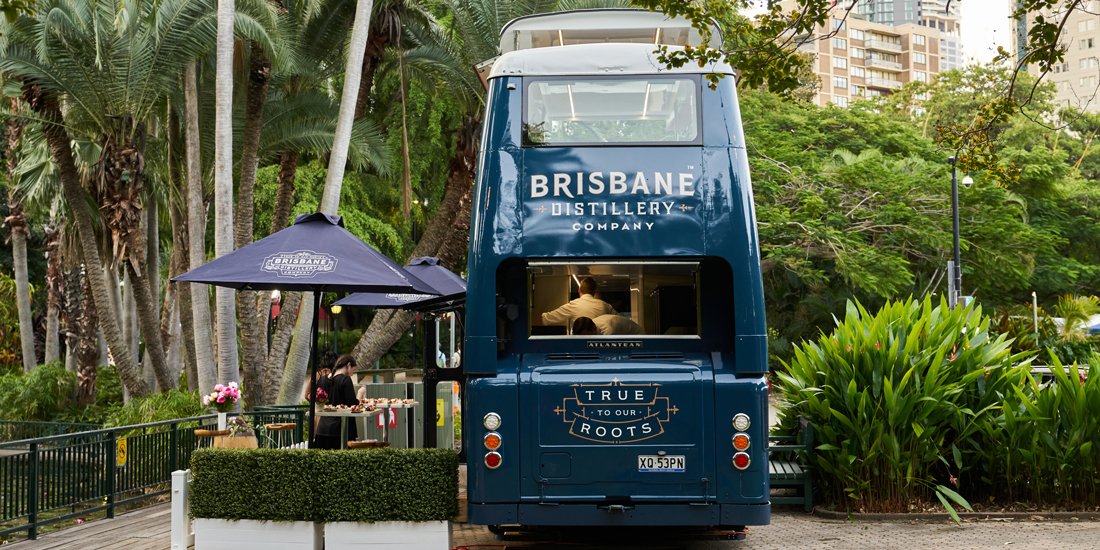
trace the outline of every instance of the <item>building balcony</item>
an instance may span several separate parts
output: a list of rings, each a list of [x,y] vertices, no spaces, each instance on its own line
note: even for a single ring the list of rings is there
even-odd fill
[[[903,84],[903,83],[897,80],[892,80],[872,77],[867,79],[866,83],[868,87],[877,88],[881,88],[893,90],[900,88]]]
[[[883,69],[890,71],[901,72],[903,67],[901,63],[879,59],[871,58],[866,58],[863,64],[867,67]]]
[[[869,50],[885,51],[888,52],[899,53],[903,51],[902,47],[900,44],[874,39],[867,39],[865,42],[865,48]]]

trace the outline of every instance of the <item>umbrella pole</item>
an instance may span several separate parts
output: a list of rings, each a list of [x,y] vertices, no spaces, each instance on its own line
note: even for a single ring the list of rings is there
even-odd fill
[[[316,392],[317,360],[318,330],[319,309],[318,311],[320,291],[314,291],[313,295],[314,315],[312,322],[311,333],[311,348],[310,352],[311,362],[310,385],[309,431],[308,447],[312,448],[315,443],[315,436]]]

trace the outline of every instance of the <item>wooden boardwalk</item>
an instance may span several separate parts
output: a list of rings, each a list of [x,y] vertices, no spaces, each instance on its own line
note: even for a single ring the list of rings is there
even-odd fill
[[[100,519],[41,536],[36,540],[28,540],[4,546],[12,550],[164,550],[170,549],[170,503],[165,503],[118,515],[113,519]]]

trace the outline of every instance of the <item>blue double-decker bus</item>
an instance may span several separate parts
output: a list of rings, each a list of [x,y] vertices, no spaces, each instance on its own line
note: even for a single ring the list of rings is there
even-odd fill
[[[747,158],[733,74],[729,65],[669,69],[657,59],[655,44],[686,44],[694,35],[687,23],[649,12],[615,10],[549,14],[516,20],[502,30],[502,54],[487,66],[488,96],[473,208],[465,346],[465,446],[468,458],[469,521],[502,529],[508,526],[672,526],[735,529],[770,522],[767,441],[767,347],[759,252]],[[726,74],[712,89],[707,73]]]

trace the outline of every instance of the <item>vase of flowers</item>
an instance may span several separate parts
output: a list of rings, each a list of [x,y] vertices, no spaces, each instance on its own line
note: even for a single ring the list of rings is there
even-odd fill
[[[316,390],[315,395],[316,397],[315,402],[320,405],[325,405],[328,401],[329,397],[326,391],[323,388],[319,387]]]
[[[218,429],[222,430],[226,429],[226,421],[227,413],[235,408],[236,403],[239,401],[241,394],[239,386],[236,382],[231,382],[225,385],[216,384],[212,392],[203,396],[202,401],[204,406],[211,407],[217,411],[218,415]]]

